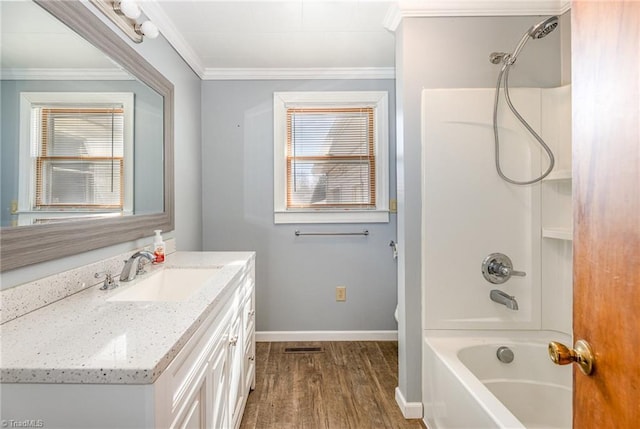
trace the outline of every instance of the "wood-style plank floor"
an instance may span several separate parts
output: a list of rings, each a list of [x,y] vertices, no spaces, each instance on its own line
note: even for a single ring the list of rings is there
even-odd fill
[[[240,428],[245,429],[394,429],[421,429],[425,427],[420,420],[405,420],[395,401],[395,388],[397,384],[397,342],[310,342],[298,343],[290,342],[256,343],[256,388],[249,396]],[[324,351],[319,353],[285,353],[285,347],[322,347]]]

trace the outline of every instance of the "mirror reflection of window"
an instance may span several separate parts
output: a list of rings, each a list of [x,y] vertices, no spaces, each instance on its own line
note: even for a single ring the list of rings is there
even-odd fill
[[[119,216],[131,212],[133,196],[133,142],[133,93],[22,93],[21,114],[22,127],[21,140],[21,166],[19,214],[20,224],[46,223],[90,216]]]
[[[63,208],[98,208],[123,210],[124,110],[122,104],[107,106],[75,104],[69,105],[63,104],[57,106],[45,105],[32,107],[32,142],[36,144],[36,184],[34,209]]]

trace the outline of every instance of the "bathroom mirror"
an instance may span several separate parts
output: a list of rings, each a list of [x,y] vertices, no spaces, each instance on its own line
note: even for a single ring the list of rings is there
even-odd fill
[[[120,175],[129,180],[112,180],[111,187],[124,189],[128,186],[129,209],[118,212],[94,214],[86,210],[76,217],[77,211],[45,218],[44,223],[24,225],[17,221],[20,212],[14,183],[19,181],[12,176],[6,176],[7,170],[14,170],[15,174],[23,174],[14,145],[19,145],[17,134],[2,134],[2,227],[0,231],[1,270],[4,271],[152,235],[153,229],[174,230],[173,189],[173,85],[142,57],[79,1],[36,0],[26,5],[39,9],[42,20],[56,17],[57,23],[35,22],[18,21],[20,26],[38,32],[48,25],[61,27],[61,22],[68,28],[52,30],[50,40],[59,37],[66,50],[58,52],[54,63],[48,67],[44,63],[37,66],[38,73],[64,70],[72,76],[75,72],[78,78],[58,79],[50,76],[45,82],[31,76],[25,79],[10,77],[6,87],[7,65],[3,62],[2,121],[8,119],[19,120],[20,110],[24,108],[24,95],[38,101],[36,94],[72,94],[76,96],[91,98],[93,94],[125,94],[132,103],[132,125],[129,136],[131,143],[129,169]],[[34,71],[23,65],[28,63],[28,57],[44,57],[31,49],[48,48],[40,43],[27,43],[28,49],[16,48],[19,57],[13,69],[27,76]],[[17,5],[24,2],[3,3],[3,55],[10,50],[11,37],[25,39],[32,36],[22,30],[15,30],[15,34],[5,35],[7,5]],[[82,37],[78,45],[70,43],[63,31],[72,32]],[[87,78],[86,74],[97,71],[107,77]],[[71,169],[58,165],[57,170],[67,172]],[[11,160],[14,168],[7,168],[6,160]],[[111,166],[111,176],[118,171]],[[91,63],[92,70],[82,65]],[[70,186],[79,181],[73,178]]]

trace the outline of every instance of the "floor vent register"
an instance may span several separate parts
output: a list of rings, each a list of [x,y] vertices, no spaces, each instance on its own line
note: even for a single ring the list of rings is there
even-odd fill
[[[323,347],[288,347],[284,349],[284,353],[323,353],[324,351]]]

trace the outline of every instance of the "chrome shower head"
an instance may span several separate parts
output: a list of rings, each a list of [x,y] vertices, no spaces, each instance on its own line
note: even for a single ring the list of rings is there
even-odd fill
[[[535,39],[539,39],[544,37],[554,30],[558,24],[558,16],[552,16],[530,27],[528,31],[524,34],[513,53],[508,57],[509,64],[513,64],[515,62],[518,55],[523,48],[526,43],[530,38]]]
[[[528,30],[528,34],[531,38],[535,39],[539,39],[544,37],[554,30],[558,25],[558,16],[553,16],[533,26]]]

